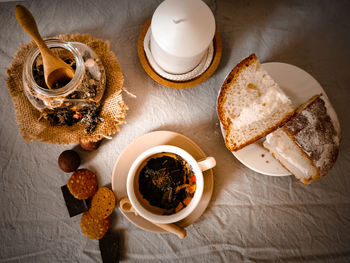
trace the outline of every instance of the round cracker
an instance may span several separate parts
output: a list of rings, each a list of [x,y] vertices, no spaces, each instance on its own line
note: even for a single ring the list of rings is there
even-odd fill
[[[96,192],[97,186],[98,184],[96,175],[91,171],[87,169],[77,169],[72,175],[68,181],[67,186],[71,194],[76,198],[82,200],[82,199],[86,199],[92,196]]]
[[[100,187],[97,191],[92,198],[91,202],[91,206],[89,211],[91,215],[92,216],[98,219],[104,219],[108,217],[113,211],[115,207],[115,197],[114,192],[109,189],[105,187]]]
[[[91,239],[100,239],[105,235],[108,230],[110,226],[110,222],[109,218],[105,219],[99,219],[92,217],[90,213],[86,212],[82,215],[81,219],[81,223],[80,224],[82,233]]]

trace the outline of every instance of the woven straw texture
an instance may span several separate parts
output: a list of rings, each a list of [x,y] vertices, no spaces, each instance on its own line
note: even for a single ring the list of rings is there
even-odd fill
[[[35,44],[33,41],[28,44],[21,46],[15,55],[7,71],[7,84],[14,106],[18,128],[25,141],[31,142],[37,140],[51,144],[71,144],[79,142],[79,140],[86,141],[97,141],[106,136],[109,136],[119,131],[119,126],[125,122],[127,107],[123,100],[122,94],[124,81],[120,65],[114,53],[110,50],[108,41],[99,40],[87,34],[73,34],[69,35],[61,35],[54,37],[65,41],[74,41],[83,43],[89,46],[100,57],[106,72],[106,88],[101,102],[102,106],[100,116],[103,120],[92,134],[86,134],[84,127],[86,126],[78,122],[72,126],[53,126],[46,120],[42,118],[39,120],[41,113],[30,103],[25,94],[23,88],[22,76],[23,66],[28,53]]]

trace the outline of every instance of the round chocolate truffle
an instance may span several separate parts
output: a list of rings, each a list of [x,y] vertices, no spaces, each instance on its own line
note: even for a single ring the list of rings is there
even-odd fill
[[[79,166],[81,161],[80,157],[77,152],[76,152],[72,150],[67,150],[63,152],[62,152],[59,157],[58,160],[58,164],[61,169],[65,172],[72,172],[76,170]]]

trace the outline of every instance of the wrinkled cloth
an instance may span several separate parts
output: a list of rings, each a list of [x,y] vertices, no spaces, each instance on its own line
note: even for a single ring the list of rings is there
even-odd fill
[[[64,0],[21,1],[36,17],[40,33],[45,37],[60,34],[87,33],[97,38],[110,41],[110,48],[116,55],[123,71],[125,88],[137,97],[124,95],[129,109],[126,122],[111,140],[105,140],[97,151],[88,153],[75,146],[50,145],[38,142],[26,143],[18,131],[12,102],[6,86],[6,69],[20,45],[32,40],[19,26],[14,15],[14,6],[19,2],[1,2],[0,53],[0,128],[0,262],[102,262],[97,241],[86,238],[80,231],[80,216],[70,218],[66,209],[60,187],[66,184],[70,175],[61,171],[56,163],[59,155],[63,150],[75,148],[83,160],[81,166],[96,171],[100,186],[110,184],[114,163],[124,148],[139,136],[154,130],[168,130],[178,132],[192,139],[208,154],[216,158],[218,164],[214,169],[214,190],[211,201],[204,214],[192,225],[187,228],[188,236],[182,240],[173,235],[147,232],[130,223],[116,207],[112,220],[113,227],[122,239],[122,262],[350,262],[350,118],[348,107],[350,96],[349,82],[350,38],[350,1],[292,1],[206,0],[213,12],[223,45],[222,61],[213,76],[199,86],[184,90],[166,88],[153,81],[143,70],[137,55],[137,42],[140,31],[161,1],[157,0],[76,1]],[[291,176],[273,177],[257,173],[242,165],[225,147],[216,112],[216,98],[225,77],[240,60],[254,52],[264,62],[284,62],[300,67],[315,77],[326,92],[338,115],[342,130],[342,140],[338,160],[328,176],[305,187]]]

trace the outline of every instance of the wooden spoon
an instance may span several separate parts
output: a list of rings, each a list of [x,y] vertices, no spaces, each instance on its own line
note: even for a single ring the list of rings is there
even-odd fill
[[[50,50],[40,35],[34,18],[28,9],[21,5],[17,5],[15,8],[15,15],[20,25],[34,40],[41,52],[42,57],[43,61],[44,74],[45,82],[49,89],[52,89],[53,84],[60,80],[68,82],[74,77],[74,70],[67,64]]]
[[[172,233],[176,235],[181,239],[182,239],[186,236],[186,232],[187,233],[185,229],[178,226],[174,224],[159,224],[154,222],[148,221],[149,222],[159,227],[168,232]],[[133,208],[131,203],[128,197],[125,197],[121,199],[119,203],[119,206],[123,212],[132,212],[136,215],[139,216],[136,210]]]

